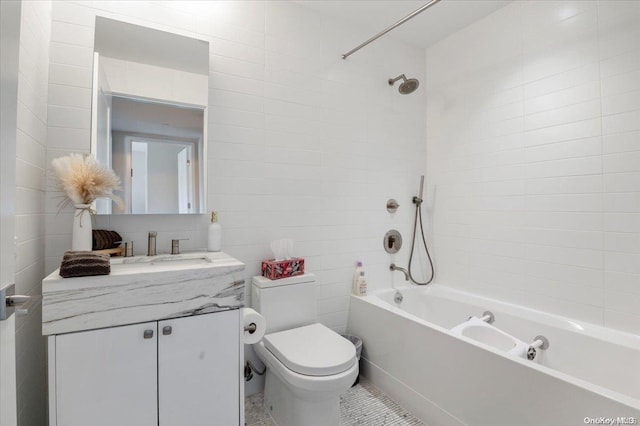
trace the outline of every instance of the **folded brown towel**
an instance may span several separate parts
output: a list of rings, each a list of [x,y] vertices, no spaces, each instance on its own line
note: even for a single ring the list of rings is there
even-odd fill
[[[59,275],[65,278],[70,277],[75,277],[99,275],[106,275],[110,274],[110,256],[105,254],[99,254],[88,251],[66,251],[62,259]]]
[[[121,244],[122,240],[121,236],[115,231],[107,230],[102,230],[98,229],[92,231],[92,250],[101,250],[115,248]]]

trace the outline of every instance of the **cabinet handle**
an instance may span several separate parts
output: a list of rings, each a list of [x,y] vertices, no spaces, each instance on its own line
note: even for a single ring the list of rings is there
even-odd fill
[[[164,326],[162,331],[163,335],[171,335],[172,333],[172,327],[170,326]]]
[[[143,335],[144,339],[151,339],[153,337],[154,333],[154,331],[150,329],[146,330],[145,329]]]

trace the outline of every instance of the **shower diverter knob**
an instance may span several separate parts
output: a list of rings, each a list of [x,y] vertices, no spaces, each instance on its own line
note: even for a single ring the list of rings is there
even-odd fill
[[[402,245],[402,238],[400,233],[396,230],[390,230],[385,234],[383,243],[385,251],[390,254],[397,253],[400,249]]]

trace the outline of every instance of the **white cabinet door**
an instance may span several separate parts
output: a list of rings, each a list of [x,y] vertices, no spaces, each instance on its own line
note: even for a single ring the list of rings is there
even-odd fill
[[[140,324],[60,335],[56,336],[55,353],[56,362],[55,385],[57,416],[57,426],[158,426],[157,396],[157,322]]]
[[[238,425],[240,420],[240,398],[239,394],[240,378],[239,330],[240,318],[239,309],[158,322],[158,365],[159,426],[188,426]]]

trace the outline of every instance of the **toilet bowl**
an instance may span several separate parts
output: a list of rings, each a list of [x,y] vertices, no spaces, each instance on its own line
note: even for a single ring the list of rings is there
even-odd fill
[[[265,405],[278,426],[296,425],[321,426],[338,425],[340,421],[339,402],[339,395],[349,389],[358,375],[358,365],[353,344],[320,323],[268,335],[254,347],[259,357],[267,367],[265,386]]]
[[[267,324],[267,334],[254,347],[259,358],[266,366],[264,398],[265,407],[278,426],[331,426],[340,424],[340,413],[339,396],[350,388],[356,379],[359,371],[355,348],[352,343],[324,325],[316,322],[315,301],[315,278],[308,275],[273,281],[261,277],[254,277],[252,288],[252,306],[264,316]],[[283,308],[283,303],[296,305],[289,309]],[[270,329],[270,318],[273,314],[272,328],[276,325],[277,330]]]

